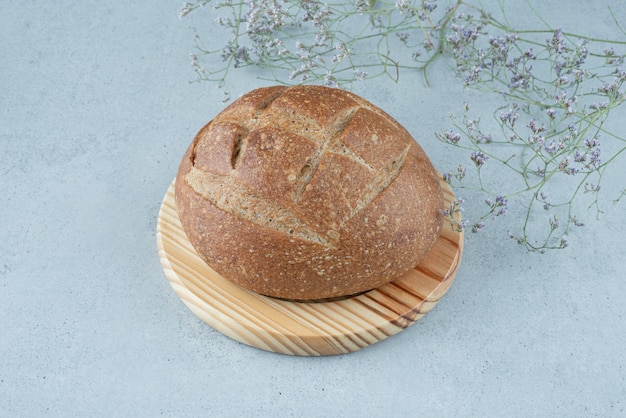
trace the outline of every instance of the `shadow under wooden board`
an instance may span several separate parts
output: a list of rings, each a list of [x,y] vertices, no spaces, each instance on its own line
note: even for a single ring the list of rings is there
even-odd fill
[[[176,293],[191,311],[214,329],[238,341],[264,350],[291,355],[312,356],[333,355],[353,352],[385,339],[407,328],[429,312],[446,293],[453,281],[461,261],[463,244],[463,233],[454,231],[445,223],[440,237],[427,257],[417,267],[393,282],[368,292],[338,300],[309,302],[295,302],[268,297],[244,289],[217,274],[199,257],[184,233],[178,217],[174,195],[174,182],[172,182],[162,202],[157,223],[157,242],[159,255],[166,277]],[[447,208],[455,197],[446,181],[441,182]]]

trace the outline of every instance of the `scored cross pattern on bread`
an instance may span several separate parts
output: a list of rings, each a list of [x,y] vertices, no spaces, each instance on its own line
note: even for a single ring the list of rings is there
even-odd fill
[[[398,175],[409,151],[409,144],[385,165],[377,169],[342,141],[342,134],[358,112],[377,112],[370,107],[361,105],[358,101],[344,103],[332,120],[296,115],[291,108],[287,112],[280,106],[272,106],[285,92],[286,88],[278,88],[250,103],[241,118],[242,109],[230,113],[226,110],[219,118],[206,127],[197,144],[193,159],[193,168],[185,178],[195,191],[221,209],[248,220],[255,224],[327,246],[336,246],[339,240],[341,228],[375,199]],[[318,171],[322,162],[330,153],[349,159],[371,174],[370,181],[358,190],[342,193],[345,200],[345,210],[328,219],[328,230],[320,231],[310,226],[297,207],[307,188]],[[309,152],[303,165],[282,176],[293,186],[290,195],[294,205],[282,205],[272,198],[267,198],[259,194],[257,190],[246,186],[244,182],[238,182],[236,173],[241,167],[250,146],[269,154],[276,148],[277,136],[290,139],[296,145],[305,140]],[[355,185],[345,182],[341,171],[337,171],[333,180],[345,188],[353,189]],[[213,165],[216,156],[229,163],[229,171],[222,163],[216,172]],[[275,165],[254,164],[253,170],[275,169]],[[206,159],[211,159],[211,165],[202,163]],[[207,154],[201,159],[197,156],[203,152]],[[371,141],[379,141],[376,136]],[[297,120],[297,129],[293,126]]]

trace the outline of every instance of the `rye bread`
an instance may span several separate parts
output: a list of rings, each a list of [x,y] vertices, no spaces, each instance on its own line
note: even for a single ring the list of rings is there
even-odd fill
[[[331,298],[359,293],[388,283],[419,264],[438,238],[442,225],[442,195],[438,175],[425,153],[408,132],[388,114],[359,96],[343,90],[317,86],[275,87],[255,89],[232,103],[200,130],[184,155],[177,174],[175,192],[178,214],[187,237],[202,258],[219,274],[245,288],[269,296],[300,300]]]

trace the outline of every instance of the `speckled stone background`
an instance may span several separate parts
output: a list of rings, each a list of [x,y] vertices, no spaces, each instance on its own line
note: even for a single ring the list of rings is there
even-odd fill
[[[82,416],[270,416],[274,417],[355,416],[388,417],[417,416],[626,416],[626,275],[623,270],[625,205],[607,205],[603,217],[588,216],[588,225],[570,237],[571,248],[543,255],[528,254],[506,237],[507,221],[500,222],[483,235],[468,236],[464,260],[453,287],[433,311],[406,332],[350,355],[322,358],[297,358],[265,352],[232,341],[201,322],[183,305],[166,282],[156,252],[155,225],[159,205],[183,153],[196,131],[222,108],[221,93],[207,84],[195,84],[188,54],[194,51],[192,29],[205,15],[179,20],[180,1],[78,2],[64,1],[3,2],[0,6],[0,320],[0,417]],[[450,162],[449,149],[440,147],[431,134],[448,125],[447,114],[462,96],[475,107],[489,106],[478,94],[461,90],[447,70],[434,68],[431,89],[409,80],[398,86],[385,82],[357,85],[355,91],[391,113],[415,135],[439,168]],[[625,38],[613,26],[606,6],[610,3],[617,17],[626,21],[626,8],[621,1],[552,1],[532,2],[549,23],[597,36]],[[251,71],[234,74],[234,95],[263,84]],[[516,19],[536,22],[521,3],[506,2]],[[626,172],[621,166],[604,186],[623,189]],[[625,108],[612,121],[615,131],[626,131]]]

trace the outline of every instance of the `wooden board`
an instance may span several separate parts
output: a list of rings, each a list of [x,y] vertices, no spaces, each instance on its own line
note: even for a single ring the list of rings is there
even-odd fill
[[[218,275],[199,257],[185,235],[177,215],[174,194],[174,184],[172,182],[163,200],[157,221],[157,242],[159,255],[166,277],[176,293],[191,311],[210,326],[229,337],[254,347],[278,353],[306,356],[332,355],[353,352],[385,339],[407,328],[428,313],[444,295],[453,281],[461,260],[464,234],[454,231],[446,224],[440,237],[433,249],[421,264],[402,277],[391,283],[362,294],[339,300],[319,302],[294,302],[263,296],[244,289]],[[442,180],[445,199],[448,205],[454,198],[449,186]]]

